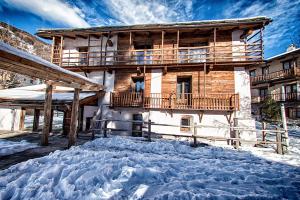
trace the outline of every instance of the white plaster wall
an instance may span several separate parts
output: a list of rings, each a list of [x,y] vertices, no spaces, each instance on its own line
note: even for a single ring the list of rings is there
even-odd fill
[[[246,55],[244,54],[246,53],[242,53],[245,51],[245,47],[243,46],[233,46],[236,45],[243,45],[244,43],[243,39],[240,38],[240,37],[243,33],[243,31],[241,30],[237,30],[232,32],[232,51],[233,61],[242,61],[246,59],[241,57]]]
[[[97,114],[98,106],[84,106],[83,115],[83,129],[85,132],[86,128],[86,122],[88,117],[93,117],[95,114],[96,112]]]
[[[20,107],[16,107],[15,109],[5,108],[0,108],[0,130],[4,130],[15,131],[19,130],[20,123],[21,109]]]
[[[234,68],[235,88],[235,93],[239,93],[240,101],[240,110],[235,112],[235,118],[238,118],[238,126],[243,127],[255,128],[255,121],[251,116],[251,99],[250,80],[249,71],[247,70],[243,67],[236,67]],[[256,140],[256,134],[255,132],[251,132],[243,131],[241,134],[241,138],[247,140]]]

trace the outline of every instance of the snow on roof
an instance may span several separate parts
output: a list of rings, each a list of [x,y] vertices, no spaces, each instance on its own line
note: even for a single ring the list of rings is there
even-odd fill
[[[289,54],[294,53],[298,51],[300,51],[300,48],[297,48],[297,49],[290,51],[279,54],[272,57],[266,59],[266,61],[270,61],[276,59],[277,58],[281,58],[279,57],[285,56]]]
[[[46,87],[44,83],[40,85],[28,86],[24,87],[14,88],[2,90],[0,90],[0,99],[4,99],[23,100],[27,100],[44,101],[45,99],[45,92],[43,91]],[[52,95],[52,100],[55,101],[55,100],[60,101],[72,101],[74,97],[74,93],[70,90],[74,90],[72,88],[62,87],[56,87]],[[93,92],[84,92],[79,94],[80,100],[95,95],[95,93]]]
[[[107,26],[103,26],[84,28],[58,28],[48,29],[50,28],[44,29],[39,29],[37,33],[36,34],[41,37],[44,36],[43,34],[54,32],[67,31],[73,32],[72,31],[96,30],[101,31],[101,30],[105,31],[123,29],[121,30],[140,29],[148,29],[152,27],[162,28],[166,28],[170,27],[171,28],[178,27],[199,26],[221,25],[241,24],[252,23],[260,23],[265,22],[263,23],[267,24],[272,21],[272,19],[265,16],[255,16],[257,17],[241,18],[224,19],[212,20],[190,21],[183,22],[165,23],[145,24],[125,25]]]
[[[86,77],[79,74],[65,69],[50,62],[39,57],[15,48],[5,43],[0,41],[0,50],[7,52],[12,54],[32,61],[40,64],[44,66],[60,72],[63,73],[82,79],[91,83],[99,85],[99,83],[95,82],[92,80]]]

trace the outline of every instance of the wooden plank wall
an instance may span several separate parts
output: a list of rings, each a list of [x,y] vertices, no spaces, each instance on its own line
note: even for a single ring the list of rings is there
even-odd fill
[[[216,67],[211,71],[207,73],[205,78],[206,80],[206,94],[213,93],[234,93],[235,89],[234,80],[234,69],[230,65],[225,67]],[[202,69],[198,70],[183,71],[179,72],[169,72],[162,77],[162,93],[169,93],[176,92],[177,82],[177,77],[192,77],[192,92],[197,93],[204,94],[204,75],[203,66]]]
[[[139,77],[136,73],[128,71],[116,71],[115,76],[115,91],[118,92],[130,92],[132,87],[133,82],[132,81],[132,77]],[[144,79],[145,81],[145,92],[146,94],[150,94],[151,86],[151,73],[147,72],[145,75]],[[143,74],[139,75],[142,77]]]

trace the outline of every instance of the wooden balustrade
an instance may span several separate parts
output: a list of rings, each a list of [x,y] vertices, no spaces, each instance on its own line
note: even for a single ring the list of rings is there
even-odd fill
[[[239,108],[239,94],[208,94],[205,96],[201,94],[186,93],[182,94],[170,94],[152,93],[149,95],[145,95],[142,93],[125,92],[123,93],[111,93],[111,107],[139,107],[149,109],[166,109],[189,110],[221,110],[219,111],[238,110]]]
[[[63,50],[63,52],[57,51],[53,51],[53,63],[60,65],[63,67],[78,66],[126,65],[150,65],[157,64],[188,63],[220,62],[247,61],[262,61],[262,51],[260,42],[257,43],[233,45],[217,46],[181,47],[177,48],[159,49],[131,50],[131,53],[127,50],[110,50],[104,51],[98,50],[94,50],[87,52],[77,52],[77,50]],[[60,49],[56,45],[53,49]],[[92,47],[95,49],[95,46],[89,46]]]
[[[300,70],[298,68],[294,67],[294,68],[282,70],[270,73],[263,75],[262,75],[251,77],[251,82],[252,84],[256,84],[265,82],[277,80],[281,79],[288,78],[295,76],[299,76],[300,74]]]
[[[266,100],[266,99],[270,98],[275,101],[280,102],[298,101],[300,100],[300,93],[296,92],[292,92],[288,93],[278,93],[270,94],[263,96],[252,96],[252,103],[260,103]]]

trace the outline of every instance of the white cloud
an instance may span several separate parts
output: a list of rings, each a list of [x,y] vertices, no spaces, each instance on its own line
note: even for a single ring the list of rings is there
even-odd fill
[[[258,0],[254,1],[242,0],[241,1],[233,3],[234,4],[227,6],[233,8],[231,9],[226,8],[223,14],[226,18],[235,17],[243,17],[260,16],[264,15],[273,19],[272,23],[266,27],[265,36],[265,46],[269,49],[275,47],[279,47],[279,45],[286,44],[290,43],[292,34],[295,33],[297,27],[293,26],[299,22],[299,14],[300,0],[295,0],[291,1],[287,0],[276,0],[264,2]],[[297,31],[300,31],[299,26]]]
[[[4,0],[6,6],[34,14],[48,21],[50,21],[62,24],[67,26],[74,27],[89,27],[89,25],[84,18],[85,16],[83,12],[77,7],[72,7],[68,4],[59,0]]]
[[[136,24],[153,23],[157,23],[173,21],[184,21],[190,18],[192,14],[192,1],[186,0],[168,1],[168,2],[161,0],[154,0],[150,1],[144,0],[104,0],[105,6],[109,9],[111,14],[119,21],[124,24]]]

